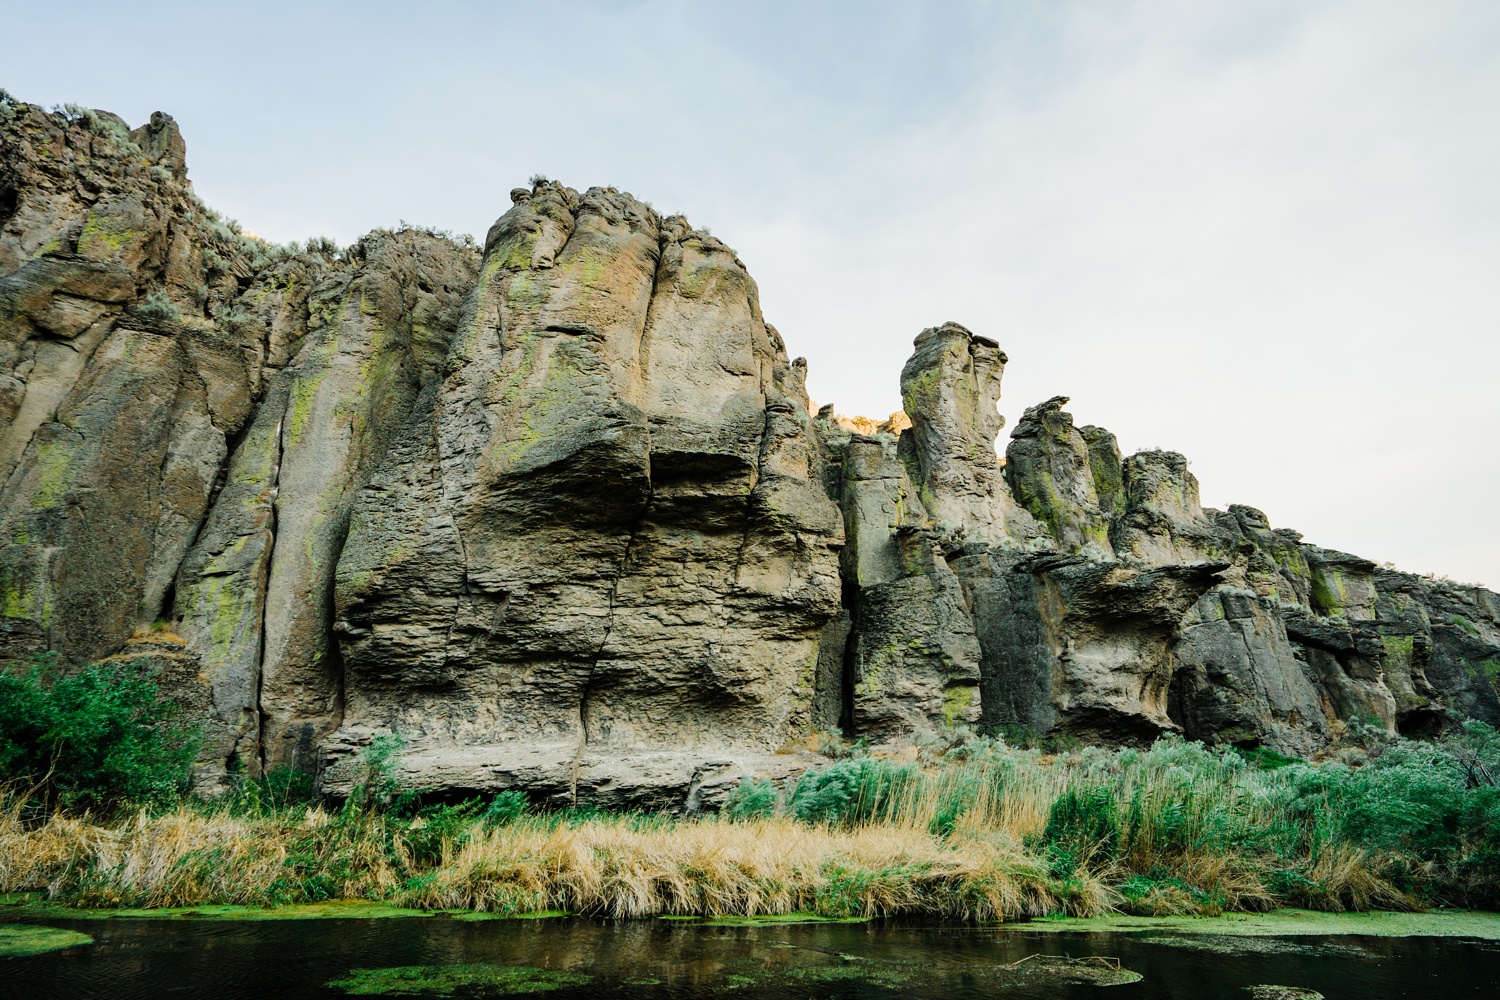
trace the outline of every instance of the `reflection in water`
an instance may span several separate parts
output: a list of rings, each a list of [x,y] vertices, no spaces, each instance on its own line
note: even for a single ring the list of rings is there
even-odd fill
[[[205,921],[188,920],[47,921],[94,937],[93,945],[0,963],[0,997],[346,997],[351,987],[361,995],[448,995],[462,998],[544,990],[546,998],[599,1000],[604,995],[662,1000],[950,997],[1247,999],[1269,983],[1306,990],[1280,996],[1492,998],[1500,987],[1500,956],[1489,945],[1457,938],[1189,938],[1158,933],[1028,933],[1023,924],[990,927],[897,923],[719,926],[666,920],[606,922],[585,919],[469,922],[438,917],[408,920]],[[1114,961],[1068,961],[1091,957],[1119,960],[1120,978],[1133,969],[1142,979],[1127,985],[1104,987]]]

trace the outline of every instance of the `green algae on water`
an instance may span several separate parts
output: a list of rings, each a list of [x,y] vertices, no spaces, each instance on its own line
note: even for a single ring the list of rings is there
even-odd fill
[[[706,917],[691,915],[660,915],[657,920],[691,922],[702,926],[725,927],[774,926],[831,923],[868,923],[871,918],[862,916],[846,917],[831,917],[803,911],[781,914],[729,915]]]
[[[760,978],[777,980],[788,987],[827,986],[857,984],[882,990],[901,992],[920,979],[925,982],[940,981],[954,970],[928,964],[870,958],[847,954],[824,953],[833,959],[761,970]],[[967,962],[962,969],[963,975],[981,979],[997,990],[1082,985],[1109,986],[1141,982],[1141,974],[1122,967],[1118,959],[1106,957],[1070,958],[1037,954],[1011,964],[989,965]],[[723,982],[726,990],[756,983],[748,976],[728,974]],[[788,945],[798,952],[807,950]]]
[[[1362,957],[1370,954],[1361,936],[1345,935],[1333,941],[1313,936],[1280,936],[1189,934],[1162,932],[1135,935],[1141,941],[1185,950],[1206,952],[1223,955],[1300,955],[1312,957]]]
[[[584,974],[531,967],[482,964],[458,964],[452,965],[353,969],[345,978],[328,982],[328,986],[351,995],[381,995],[447,997],[459,993],[483,996],[516,995],[552,991],[563,987],[588,985],[593,977]]]
[[[36,925],[0,924],[0,958],[26,957],[92,943],[93,939],[89,936],[75,931]]]
[[[279,920],[425,918],[444,917],[465,921],[548,919],[572,916],[568,911],[556,910],[503,914],[484,911],[458,910],[427,910],[403,907],[385,902],[355,899],[263,906],[232,904],[204,904],[193,906],[156,908],[84,908],[61,906],[43,901],[33,894],[0,894],[0,912],[7,910],[45,919],[107,919],[111,918],[177,920]]]
[[[1047,918],[1005,925],[1029,932],[1106,933],[1153,932],[1164,935],[1266,936],[1466,937],[1500,941],[1500,913],[1468,910],[1444,910],[1421,913],[1383,912],[1356,912],[1336,913],[1291,909],[1281,909],[1263,913],[1228,913],[1214,917],[1191,916],[1143,917],[1120,915],[1086,918]]]
[[[1117,958],[1101,956],[1076,958],[1042,955],[1031,955],[1014,963],[987,970],[992,977],[1001,980],[1005,986],[1076,985],[1114,986],[1131,984],[1142,981],[1142,974],[1123,967]]]
[[[1251,993],[1252,1000],[1324,1000],[1324,995],[1318,991],[1297,987],[1291,987],[1276,985],[1256,985],[1244,988]]]
[[[788,969],[786,974],[795,981],[813,983],[832,983],[855,982],[891,989],[900,989],[909,983],[918,970],[912,967],[889,962],[879,962],[847,956],[840,956],[844,961],[838,964],[801,966]]]

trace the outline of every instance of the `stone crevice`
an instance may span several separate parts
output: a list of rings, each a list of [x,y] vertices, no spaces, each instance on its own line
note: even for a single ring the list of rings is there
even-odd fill
[[[264,669],[266,645],[268,602],[265,598],[272,575],[278,539],[278,514],[280,474],[284,457],[284,444],[283,431],[286,415],[285,410],[273,429],[276,474],[272,478],[270,486],[271,497],[268,506],[268,538],[264,571],[258,586],[262,588],[258,634],[259,647],[254,667],[255,687],[256,741],[261,775],[266,773],[267,763],[266,729],[270,716],[264,705]]]

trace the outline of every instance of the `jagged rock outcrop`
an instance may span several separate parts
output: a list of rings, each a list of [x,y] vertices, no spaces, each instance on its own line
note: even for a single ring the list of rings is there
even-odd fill
[[[399,731],[408,781],[446,794],[520,787],[550,802],[712,808],[745,773],[782,778],[810,765],[820,732],[876,741],[1012,727],[1118,743],[1142,743],[1166,732],[1311,756],[1353,718],[1405,733],[1431,733],[1465,716],[1500,723],[1500,595],[1405,574],[1309,544],[1252,508],[1204,509],[1184,457],[1154,450],[1124,457],[1109,431],[1074,425],[1061,396],[1028,409],[997,457],[1003,351],[953,322],[921,332],[900,378],[905,410],[879,422],[808,410],[804,367],[762,317],[754,280],[726,244],[611,187],[580,192],[548,180],[517,190],[482,247],[423,230],[375,231],[353,246],[271,247],[211,212],[191,192],[181,134],[165,114],[134,130],[107,112],[50,112],[0,97],[0,667],[52,651],[65,669],[105,658],[144,659],[205,732],[201,786],[283,765],[316,772],[326,793],[344,794],[374,736]]]

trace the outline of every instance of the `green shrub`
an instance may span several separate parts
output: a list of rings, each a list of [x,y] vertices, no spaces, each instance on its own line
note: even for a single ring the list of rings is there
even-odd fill
[[[1054,871],[1061,877],[1072,873],[1083,860],[1093,857],[1112,858],[1116,856],[1120,843],[1120,822],[1113,792],[1109,787],[1082,788],[1069,787],[1052,803],[1043,835],[1043,841],[1054,853]]]
[[[721,814],[730,820],[743,820],[767,817],[774,813],[778,800],[778,793],[775,783],[768,779],[759,781],[746,775],[730,795],[721,810]]]
[[[360,757],[358,778],[344,807],[346,815],[377,809],[400,813],[416,807],[415,794],[405,794],[396,775],[396,761],[405,741],[397,732],[375,736]]]
[[[496,794],[484,812],[482,819],[486,826],[492,827],[506,824],[519,819],[526,815],[530,809],[529,799],[525,792],[517,789],[507,789]]]
[[[404,835],[413,863],[420,865],[433,865],[441,862],[443,844],[462,846],[468,831],[480,817],[481,801],[477,799],[468,799],[458,804],[439,804],[427,806],[418,810],[416,817]]]
[[[839,761],[827,767],[809,771],[799,779],[787,800],[786,811],[795,818],[807,822],[854,823],[885,815],[899,794],[911,783],[920,779],[920,771],[913,765],[896,764],[868,757],[857,757]]]
[[[138,316],[169,322],[180,322],[181,314],[177,307],[171,302],[162,290],[154,290],[148,294],[140,304],[134,307],[134,311]]]
[[[35,806],[109,811],[126,805],[168,805],[188,789],[198,746],[197,729],[182,724],[178,707],[160,695],[143,661],[94,664],[70,676],[58,676],[54,657],[39,658],[27,671],[0,671],[0,775],[31,789]]]

